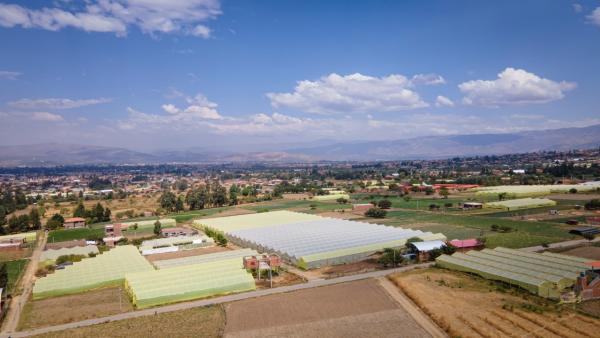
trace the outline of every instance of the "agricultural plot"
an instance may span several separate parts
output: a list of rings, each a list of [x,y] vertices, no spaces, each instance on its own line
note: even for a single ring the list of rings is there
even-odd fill
[[[29,261],[28,259],[21,259],[5,262],[3,263],[7,265],[8,283],[8,292],[12,292],[17,282],[23,273],[26,268]]]
[[[451,256],[443,255],[436,259],[436,265],[444,268],[476,274],[484,278],[518,286],[532,293],[542,297],[556,299],[560,298],[561,293],[574,284],[579,274],[586,270],[585,259],[549,253],[538,254],[503,248],[496,248],[495,250],[485,249],[481,251],[472,251],[465,253],[456,253]]]
[[[78,246],[70,248],[50,249],[43,251],[40,257],[40,261],[44,262],[45,261],[55,261],[58,257],[66,255],[78,255],[87,256],[91,253],[96,254],[100,253],[96,245],[90,245],[88,246]]]
[[[241,249],[239,250],[231,250],[200,255],[155,261],[152,263],[159,269],[165,269],[183,266],[215,262],[224,260],[237,259],[241,262],[243,257],[259,254],[255,250],[249,249]]]
[[[478,195],[482,196],[485,195],[497,195],[504,192],[510,196],[521,197],[547,195],[553,193],[568,193],[571,189],[575,189],[579,192],[593,191],[600,188],[600,181],[595,181],[593,182],[589,182],[578,184],[550,185],[532,185],[504,186],[482,187],[474,189]]]
[[[500,209],[508,211],[515,210],[523,209],[545,207],[550,206],[554,206],[558,203],[552,200],[543,198],[523,198],[521,199],[517,199],[485,203],[484,207],[487,208]]]
[[[321,217],[285,211],[279,211],[270,213],[265,213],[201,220],[196,221],[198,225],[224,232],[230,240],[244,247],[249,247],[262,252],[275,252],[302,269],[316,268],[321,266],[355,262],[365,258],[385,248],[405,246],[406,240],[412,237],[418,237],[425,240],[445,239],[445,235],[381,225]]]
[[[572,310],[570,306],[560,307],[554,302],[537,297],[506,289],[475,276],[439,269],[427,269],[408,273],[396,274],[390,277],[402,291],[452,337],[525,337],[529,336],[538,338],[555,337],[572,338],[593,336],[600,324],[600,320],[581,315]]]
[[[133,304],[138,308],[143,308],[218,295],[255,290],[254,277],[244,269],[241,257],[198,264],[187,265],[157,270],[134,273],[128,273],[125,277],[125,286],[131,296]]]
[[[152,266],[138,251],[136,247],[128,245],[126,246],[119,246],[111,250],[92,258],[88,258],[74,264],[38,280],[36,282],[33,289],[33,300],[56,296],[76,293],[107,286],[118,285],[123,282],[126,273],[155,270]]]
[[[390,298],[386,291],[381,288],[375,279],[361,281],[292,292],[290,293],[267,296],[235,302],[225,305],[227,321],[224,334],[225,338],[250,337],[416,337],[429,337],[426,331],[419,326],[406,311]]]
[[[48,243],[87,239],[93,240],[100,239],[104,236],[104,228],[79,228],[77,229],[63,229],[53,230],[49,232],[48,239]]]
[[[3,241],[14,240],[18,240],[25,239],[26,242],[33,242],[36,240],[37,236],[37,232],[36,231],[32,231],[30,232],[13,234],[0,236],[0,241],[5,242]]]
[[[343,199],[348,200],[350,199],[350,195],[348,194],[342,193],[344,194],[332,194],[316,196],[313,197],[312,200],[319,201],[335,201],[339,199]]]

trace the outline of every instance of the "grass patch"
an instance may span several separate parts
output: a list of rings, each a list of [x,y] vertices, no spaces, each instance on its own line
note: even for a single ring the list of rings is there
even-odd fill
[[[28,259],[20,259],[6,262],[7,266],[8,278],[8,293],[13,292],[16,283],[25,269],[29,261]]]
[[[68,229],[62,229],[50,231],[48,237],[48,243],[76,240],[91,238],[102,238],[104,235],[104,227],[100,228],[90,228]]]

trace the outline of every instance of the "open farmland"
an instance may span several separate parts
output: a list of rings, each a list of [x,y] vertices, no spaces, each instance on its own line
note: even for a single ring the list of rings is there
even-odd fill
[[[499,336],[518,337],[531,336],[540,338],[553,337],[592,337],[600,324],[600,320],[575,313],[567,307],[560,307],[554,303],[532,295],[527,295],[515,290],[506,290],[491,282],[465,274],[438,269],[428,269],[395,275],[390,277],[414,302],[451,336],[474,337],[495,337]]]
[[[361,281],[311,289],[241,301],[225,305],[227,324],[225,328],[225,337],[367,337],[398,337],[399,333],[405,337],[429,337],[428,333],[417,324],[408,313],[404,310],[381,288],[375,279]]]
[[[132,311],[133,307],[127,295],[122,288],[112,287],[95,290],[75,295],[70,295],[39,300],[34,300],[27,303],[23,311],[19,326],[19,330],[23,330],[60,324],[93,318],[101,317],[124,312]]]
[[[560,254],[573,256],[590,259],[591,260],[600,260],[600,247],[598,246],[583,246],[575,248],[574,248],[559,252]]]
[[[50,333],[34,336],[40,338],[82,338],[95,337],[118,338],[126,337],[133,338],[152,338],[177,337],[196,337],[211,338],[221,337],[225,323],[225,316],[221,306],[212,306],[159,314],[152,316],[148,316],[118,321],[62,331]]]

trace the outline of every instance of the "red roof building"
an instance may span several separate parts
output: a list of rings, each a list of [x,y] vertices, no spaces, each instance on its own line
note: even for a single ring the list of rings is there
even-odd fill
[[[76,217],[72,217],[74,218],[69,218],[65,219],[64,224],[63,224],[65,229],[83,228],[86,227],[85,219],[84,218]]]
[[[462,240],[454,239],[449,242],[450,245],[454,247],[460,252],[462,252],[472,250],[478,250],[483,248],[484,244],[477,239],[466,239]]]

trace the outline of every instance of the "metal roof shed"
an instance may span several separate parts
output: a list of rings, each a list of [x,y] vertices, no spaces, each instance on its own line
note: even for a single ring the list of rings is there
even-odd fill
[[[446,243],[440,240],[431,240],[433,241],[414,242],[410,243],[410,245],[420,252],[425,252],[430,251],[436,249],[440,249],[445,246],[446,246]]]

